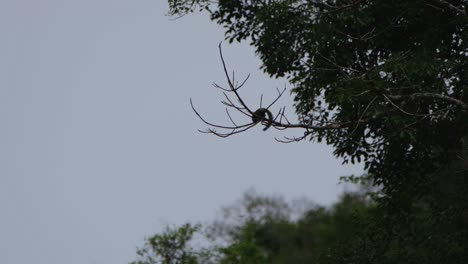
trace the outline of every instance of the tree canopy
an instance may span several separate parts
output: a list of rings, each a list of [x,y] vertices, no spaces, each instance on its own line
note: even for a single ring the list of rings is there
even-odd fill
[[[263,0],[222,0],[218,1],[202,0],[169,0],[171,15],[182,15],[198,9],[208,11],[212,20],[224,27],[228,41],[249,41],[262,61],[264,71],[273,76],[287,76],[292,86],[296,111],[302,123],[317,128],[305,131],[311,140],[323,141],[334,146],[336,155],[343,158],[345,162],[364,162],[366,168],[374,177],[376,183],[382,184],[391,192],[413,173],[424,175],[438,169],[440,165],[452,160],[458,155],[468,132],[468,96],[466,91],[468,83],[468,17],[466,13],[466,0],[438,1],[416,0],[375,1],[349,0],[345,1]]]
[[[194,242],[194,235],[203,233],[199,225],[186,224],[175,228],[167,228],[162,232],[147,239],[144,247],[138,250],[139,260],[131,264],[205,264],[209,263],[218,264],[230,264],[303,263],[314,263],[327,256],[331,252],[333,247],[340,247],[339,243],[350,242],[353,235],[359,233],[360,228],[355,220],[370,213],[373,206],[363,192],[345,193],[336,204],[329,208],[313,205],[310,201],[294,202],[289,202],[279,196],[268,196],[260,195],[253,191],[247,191],[241,200],[234,204],[223,208],[223,215],[213,223],[205,227],[206,238],[212,242],[206,247],[193,247],[189,245]]]
[[[421,202],[414,205],[410,211],[406,211],[406,216],[396,221],[368,194],[378,194],[378,190],[364,186],[357,191],[344,193],[334,205],[326,207],[316,205],[306,200],[287,201],[280,196],[267,196],[248,191],[237,203],[223,208],[221,217],[203,229],[200,225],[186,224],[179,227],[168,228],[159,234],[154,235],[147,239],[145,245],[138,250],[139,260],[131,264],[268,264],[296,263],[300,264],[319,263],[333,264],[352,263],[466,263],[467,256],[466,247],[466,234],[462,223],[445,219],[441,221],[427,203]],[[367,177],[345,177],[349,180],[367,183]],[[196,234],[205,236],[205,243],[194,243]]]
[[[334,147],[334,154],[345,162],[363,162],[371,184],[382,186],[382,192],[374,196],[373,204],[364,206],[346,205],[356,213],[344,222],[355,223],[344,229],[334,222],[331,233],[340,235],[332,243],[325,242],[332,235],[318,232],[323,240],[303,251],[314,255],[314,261],[321,263],[465,263],[468,259],[468,134],[468,23],[467,2],[463,0],[396,0],[386,1],[364,0],[168,0],[172,16],[181,16],[196,11],[208,12],[214,22],[225,28],[225,36],[228,41],[246,41],[254,47],[265,72],[273,77],[285,77],[289,80],[299,125],[285,125],[275,119],[273,128],[303,128],[305,133],[296,140],[324,141]],[[245,222],[230,245],[224,248],[224,257],[235,256],[226,263],[236,263],[236,252],[248,252],[255,261],[241,263],[274,263],[272,259],[280,259],[284,249],[289,260],[296,255],[305,258],[283,263],[311,263],[308,257],[300,254],[303,239],[297,230],[306,234],[324,225],[321,221],[303,225],[275,216],[273,222]],[[235,87],[224,68],[231,87],[226,91],[234,93],[242,105],[238,107],[228,98],[227,105],[247,114],[253,113],[243,102],[237,91],[243,84]],[[293,247],[282,244],[283,239],[292,239]],[[323,253],[315,255],[316,246]],[[349,236],[342,230],[350,230]]]

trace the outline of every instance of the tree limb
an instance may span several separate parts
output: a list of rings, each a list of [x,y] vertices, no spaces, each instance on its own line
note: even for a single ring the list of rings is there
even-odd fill
[[[442,100],[456,105],[460,107],[467,112],[468,108],[468,104],[458,99],[448,96],[439,94],[431,93],[413,93],[415,94],[405,95],[387,95],[388,98],[395,100],[413,100],[421,98],[426,98]]]
[[[448,8],[456,13],[466,14],[466,12],[461,8],[456,6],[445,0],[433,0],[436,2]]]
[[[215,83],[213,85],[214,87],[222,90],[225,99],[220,102],[226,106],[226,113],[231,124],[229,125],[221,125],[212,123],[206,120],[196,109],[193,103],[192,99],[190,99],[190,104],[192,109],[202,122],[210,127],[205,130],[198,130],[203,133],[210,133],[220,137],[226,137],[243,132],[255,126],[259,122],[253,122],[252,120],[255,110],[247,105],[239,93],[238,90],[245,85],[250,75],[247,76],[239,85],[234,79],[234,75],[231,77],[228,72],[222,52],[221,42],[218,47],[223,68],[228,85],[227,89]],[[262,123],[266,125],[271,122],[271,124],[275,129],[282,130],[290,128],[301,128],[306,130],[306,132],[303,136],[295,138],[293,141],[300,141],[297,139],[303,139],[309,135],[314,131],[328,129],[340,129],[349,127],[357,122],[345,122],[341,123],[337,122],[330,122],[318,124],[307,124],[303,122],[295,123],[291,123],[285,115],[285,107],[281,107],[281,109],[272,120],[263,120]],[[248,122],[243,124],[236,121],[228,109],[232,109],[249,118]],[[286,90],[286,87],[282,90],[277,89],[277,96],[265,109],[269,109],[281,98]],[[223,132],[218,132],[216,129],[226,130]],[[284,138],[290,142],[292,138]],[[261,105],[263,100],[263,96],[261,96]],[[358,123],[365,121],[363,120],[359,120]]]

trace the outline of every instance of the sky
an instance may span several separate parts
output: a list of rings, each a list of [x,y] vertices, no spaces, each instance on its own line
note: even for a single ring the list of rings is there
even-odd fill
[[[306,197],[319,204],[327,205],[335,201],[343,186],[337,184],[340,176],[363,173],[362,165],[342,165],[333,155],[332,147],[306,141],[293,144],[277,143],[273,138],[288,135],[301,135],[302,131],[278,131],[273,129],[263,132],[260,126],[240,135],[224,139],[196,132],[206,127],[191,110],[189,101],[192,97],[198,111],[211,121],[229,124],[221,102],[222,94],[211,86],[212,82],[226,85],[217,48],[218,43],[223,40],[224,31],[203,14],[193,14],[176,20],[167,16],[167,3],[162,0],[0,0],[0,263],[17,264],[41,264],[128,263],[136,258],[135,249],[143,244],[145,238],[163,229],[165,225],[209,221],[221,208],[238,200],[247,189],[252,188],[263,194],[280,194],[287,198]],[[238,76],[253,75],[241,92],[249,105],[258,105],[261,93],[265,102],[274,98],[276,88],[291,87],[285,79],[271,79],[260,70],[260,62],[253,49],[246,44],[229,44],[225,42],[222,49],[228,66]],[[289,115],[294,120],[291,97],[287,93],[277,106],[288,105]]]

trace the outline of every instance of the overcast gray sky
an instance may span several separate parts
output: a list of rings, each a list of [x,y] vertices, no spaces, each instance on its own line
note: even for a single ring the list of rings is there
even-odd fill
[[[320,204],[328,204],[335,200],[342,187],[337,185],[339,175],[361,174],[362,166],[342,166],[341,161],[334,158],[330,146],[305,142],[294,144],[277,144],[273,138],[283,134],[272,129],[264,133],[260,127],[241,135],[226,139],[198,133],[196,129],[205,128],[188,106],[191,96],[200,112],[213,121],[227,121],[220,99],[222,95],[210,85],[214,81],[225,85],[216,45],[223,39],[223,29],[208,20],[207,15],[195,14],[174,21],[166,16],[167,2],[160,0],[0,0],[0,264],[42,264],[127,263],[135,258],[135,248],[143,243],[143,238],[161,230],[164,224],[211,220],[218,209],[235,201],[251,186],[265,194],[281,194],[288,198],[306,196]],[[251,105],[258,104],[260,93],[266,100],[274,98],[276,88],[289,84],[284,80],[271,80],[259,70],[260,63],[250,46],[224,43],[224,54],[230,68],[240,75],[252,73],[251,80],[242,92]],[[291,99],[286,97],[280,104],[291,105]]]

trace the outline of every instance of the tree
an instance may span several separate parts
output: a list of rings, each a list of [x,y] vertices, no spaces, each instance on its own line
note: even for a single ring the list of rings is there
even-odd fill
[[[354,263],[466,263],[467,256],[466,243],[466,218],[457,220],[448,213],[442,221],[438,211],[431,207],[429,201],[420,201],[407,211],[405,217],[395,222],[393,216],[387,214],[387,209],[370,197],[378,197],[381,193],[365,184],[356,192],[344,193],[336,204],[330,207],[318,206],[306,200],[286,201],[281,196],[269,196],[259,195],[253,191],[246,192],[241,200],[234,204],[223,208],[221,217],[205,229],[205,235],[211,244],[205,242],[206,247],[192,246],[195,234],[201,232],[201,226],[186,224],[178,228],[170,228],[147,239],[144,247],[138,250],[139,260],[131,264],[175,263],[184,264],[197,263],[210,264],[240,263],[244,264],[289,263],[323,263],[327,264]],[[357,183],[367,183],[368,176],[355,177],[351,176],[343,179]],[[451,210],[458,210],[460,204],[456,202]]]
[[[389,194],[397,190],[402,181],[411,181],[413,171],[420,175],[436,170],[440,164],[454,159],[460,149],[462,139],[468,134],[468,96],[466,91],[468,83],[468,52],[466,2],[461,0],[447,1],[407,0],[389,1],[306,1],[302,0],[270,1],[227,0],[214,2],[207,0],[169,0],[172,15],[182,15],[199,7],[208,10],[213,20],[226,28],[226,38],[230,41],[250,40],[262,61],[264,71],[273,76],[286,76],[292,84],[296,110],[300,118],[300,125],[305,128],[305,135],[295,139],[324,140],[335,147],[335,154],[348,162],[364,161],[366,169],[373,175],[376,182],[384,184]],[[229,89],[236,89],[234,80],[229,80]]]
[[[335,155],[342,158],[344,162],[363,162],[373,182],[383,187],[383,195],[378,198],[379,213],[365,221],[369,227],[380,231],[375,235],[363,233],[363,242],[368,248],[367,253],[355,251],[356,247],[347,247],[336,257],[344,257],[345,252],[353,252],[355,263],[376,262],[371,256],[381,256],[390,263],[412,260],[451,260],[453,264],[468,259],[467,253],[457,246],[468,244],[467,199],[468,185],[468,28],[467,2],[463,0],[397,0],[387,1],[365,0],[218,0],[169,0],[171,15],[183,15],[198,9],[208,11],[212,20],[226,28],[226,38],[230,41],[249,41],[262,61],[262,69],[273,77],[285,76],[291,82],[299,124],[290,124],[280,109],[272,126],[280,129],[303,127],[304,134],[292,139],[299,141],[305,139],[323,141],[333,146]],[[234,94],[234,100],[227,98],[226,105],[250,116],[252,109],[243,104],[238,90],[244,83],[239,86],[225,71],[228,79],[227,95]],[[228,130],[227,135],[238,133],[245,130]],[[394,242],[389,253],[386,240]]]
[[[140,260],[130,263],[133,264],[189,264],[208,263],[199,261],[207,255],[202,251],[195,250],[189,245],[195,233],[200,229],[199,225],[186,224],[176,228],[171,228],[167,227],[161,234],[157,234],[147,239],[146,240],[145,246],[137,251]]]
[[[317,206],[306,200],[287,202],[279,196],[265,196],[250,192],[247,192],[239,203],[225,208],[224,218],[218,221],[209,229],[210,233],[228,242],[228,246],[223,248],[223,252],[227,252],[231,255],[224,255],[223,259],[227,259],[247,257],[242,249],[246,247],[253,249],[260,253],[255,260],[261,260],[253,263],[305,263],[317,263],[321,257],[329,253],[329,249],[339,243],[354,243],[351,238],[360,231],[360,227],[355,220],[359,215],[364,217],[374,205],[364,192],[344,193],[336,204],[330,207]]]
[[[182,264],[201,263],[231,264],[304,263],[314,263],[327,254],[334,245],[346,243],[356,243],[350,239],[357,233],[359,227],[354,220],[357,215],[361,215],[365,219],[366,212],[372,208],[370,200],[366,198],[366,194],[361,192],[349,193],[342,195],[340,201],[330,208],[314,205],[309,201],[303,200],[294,202],[288,202],[280,196],[263,196],[251,190],[246,192],[240,201],[223,209],[223,215],[206,229],[207,239],[213,243],[209,248],[200,248],[187,246],[193,241],[193,235],[200,231],[200,226],[187,224],[177,228],[168,228],[160,234],[155,235],[147,240],[144,248],[137,251],[140,260],[131,264],[176,263]]]

